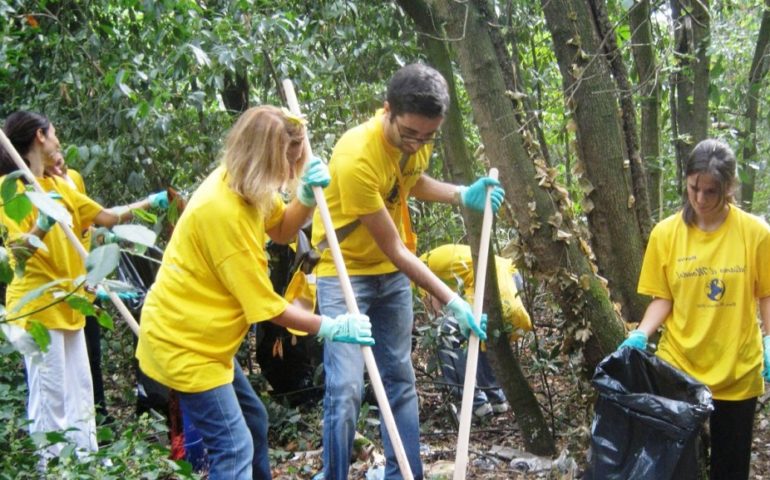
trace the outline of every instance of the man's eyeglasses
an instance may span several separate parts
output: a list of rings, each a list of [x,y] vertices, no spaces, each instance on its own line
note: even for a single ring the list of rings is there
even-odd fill
[[[408,143],[416,145],[421,145],[432,144],[441,139],[437,131],[432,133],[427,137],[419,137],[412,135],[403,133],[401,125],[399,121],[396,118],[394,121],[395,125],[400,138],[403,143]]]

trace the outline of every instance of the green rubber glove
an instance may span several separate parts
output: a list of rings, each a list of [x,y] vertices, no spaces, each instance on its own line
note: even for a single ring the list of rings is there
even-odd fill
[[[324,188],[330,184],[330,175],[327,165],[318,157],[313,157],[307,163],[304,170],[297,193],[297,197],[301,204],[307,207],[315,207],[316,201],[313,192],[313,186],[319,186]]]
[[[648,338],[646,334],[640,330],[636,329],[629,332],[628,337],[619,345],[618,350],[622,348],[629,347],[638,349],[642,350],[646,350]]]
[[[323,315],[321,317],[321,325],[317,334],[318,337],[338,342],[352,343],[370,346],[374,345],[369,317],[362,314],[356,314],[346,313],[333,318]]]
[[[461,332],[465,338],[469,338],[471,330],[481,340],[486,340],[486,336],[487,314],[482,314],[480,321],[477,322],[470,305],[457,294],[455,294],[446,305],[447,308],[452,314],[458,322]]]
[[[135,300],[139,298],[139,294],[134,291],[121,291],[116,293],[121,300],[126,301]],[[104,302],[109,300],[109,295],[105,289],[101,286],[98,286],[95,295],[98,300]]]
[[[763,336],[764,356],[764,368],[762,374],[766,381],[770,382],[770,335]]]
[[[497,213],[504,199],[505,191],[499,186],[500,182],[490,177],[482,177],[469,186],[464,186],[460,187],[460,199],[462,205],[478,212],[483,212],[485,207],[487,187],[492,186],[496,187],[492,190],[490,198],[493,213]]]
[[[166,190],[151,194],[147,198],[152,208],[160,209],[164,210],[168,208],[169,205],[168,194]]]

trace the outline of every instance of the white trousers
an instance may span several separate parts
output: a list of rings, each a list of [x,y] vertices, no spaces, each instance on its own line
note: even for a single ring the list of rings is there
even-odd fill
[[[96,430],[92,382],[85,339],[83,329],[71,331],[53,329],[49,331],[51,339],[48,351],[39,358],[25,355],[25,363],[28,375],[28,388],[29,392],[28,407],[29,430],[31,434],[42,432],[71,430],[64,435],[75,444],[80,454],[97,451]],[[43,456],[58,456],[63,447],[61,443],[49,447]]]

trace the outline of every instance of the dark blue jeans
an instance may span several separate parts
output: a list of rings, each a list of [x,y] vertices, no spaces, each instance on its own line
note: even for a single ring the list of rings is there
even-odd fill
[[[199,393],[179,393],[180,405],[190,420],[200,433],[209,457],[209,480],[241,480],[250,478],[262,480],[271,479],[267,440],[268,420],[267,411],[253,389],[238,363],[234,359],[234,379],[232,383]]]

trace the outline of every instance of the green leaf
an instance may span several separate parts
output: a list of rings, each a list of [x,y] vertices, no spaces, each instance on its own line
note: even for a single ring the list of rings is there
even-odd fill
[[[119,262],[120,252],[119,246],[115,244],[109,244],[96,248],[90,252],[86,260],[86,268],[87,272],[86,279],[87,283],[94,285],[99,283],[117,268]]]
[[[113,319],[110,314],[103,310],[99,314],[97,320],[99,325],[109,330],[114,330],[114,323]]]
[[[0,247],[0,282],[7,284],[13,280],[14,274],[13,269],[10,264],[10,258],[8,254],[8,250],[4,247]]]
[[[58,279],[48,282],[28,292],[20,299],[11,312],[16,313],[20,311],[26,304],[38,298],[42,295],[48,290],[63,283],[68,281],[65,279]]]
[[[146,210],[140,209],[136,209],[131,211],[135,219],[136,218],[149,224],[156,224],[158,216]]]
[[[64,205],[51,198],[48,194],[36,192],[26,192],[26,195],[29,199],[38,209],[59,222],[65,223],[67,225],[72,226],[72,219],[69,212]]]
[[[19,195],[8,201],[3,204],[5,214],[10,218],[19,223],[28,215],[32,212],[32,204],[26,195]]]
[[[66,298],[66,302],[70,307],[86,316],[92,316],[96,314],[96,309],[92,303],[89,299],[83,296],[79,295],[72,295]]]
[[[150,247],[154,246],[157,236],[154,231],[142,225],[134,224],[115,225],[112,230],[119,238],[137,244],[144,245]]]
[[[2,183],[0,187],[0,196],[4,204],[10,201],[17,195],[18,191],[18,184],[17,180],[25,174],[20,170],[16,171],[12,172],[5,176]]]
[[[39,322],[35,320],[30,320],[27,324],[27,331],[33,338],[37,344],[43,352],[47,352],[48,348],[50,344],[50,335],[47,328]]]

